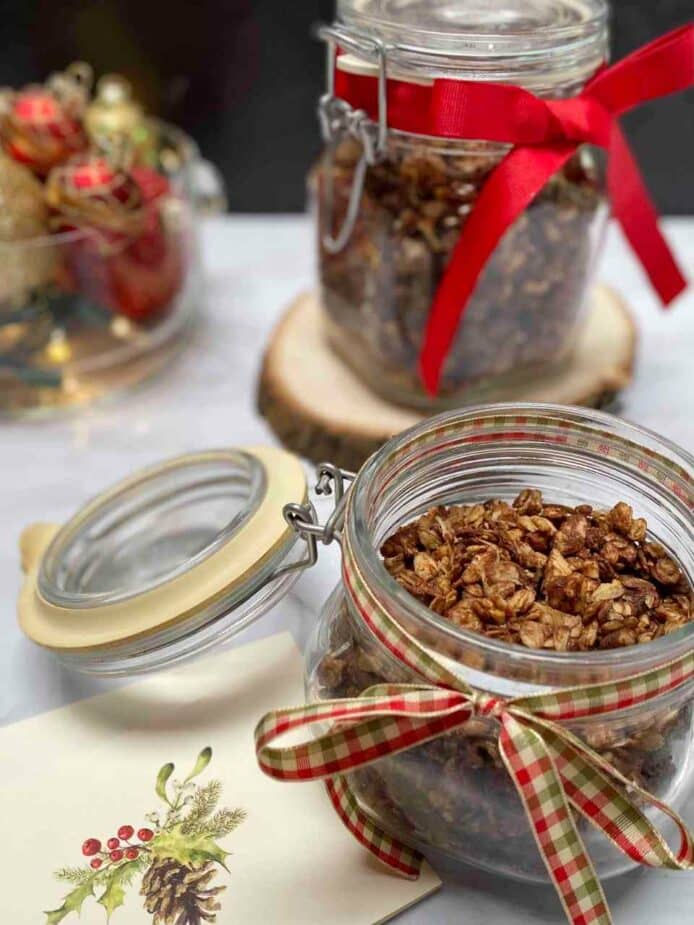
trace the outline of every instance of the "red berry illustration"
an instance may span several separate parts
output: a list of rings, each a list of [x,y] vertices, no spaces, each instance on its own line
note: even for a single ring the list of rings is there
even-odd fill
[[[132,847],[125,850],[125,857],[129,860],[133,860],[137,858],[139,854],[138,848]]]
[[[124,852],[120,849],[115,849],[110,852],[109,856],[112,862],[116,862],[120,861],[123,857]]]
[[[154,834],[152,830],[147,828],[143,828],[137,831],[138,838],[143,842],[149,842],[153,838]]]
[[[102,865],[103,862],[101,858],[96,857],[91,860],[90,864],[91,868],[95,870],[99,869]]]
[[[101,842],[95,838],[89,838],[82,844],[82,851],[83,855],[89,857],[97,854],[101,848]]]
[[[119,828],[117,833],[119,838],[126,841],[132,837],[134,833],[134,828],[129,825],[124,825]]]
[[[113,837],[108,839],[107,844],[108,849],[111,850],[118,848],[120,844],[119,838]]]

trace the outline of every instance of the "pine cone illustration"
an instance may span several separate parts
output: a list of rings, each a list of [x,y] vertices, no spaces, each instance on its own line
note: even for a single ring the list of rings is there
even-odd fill
[[[220,905],[214,898],[224,890],[224,886],[208,886],[216,873],[215,865],[209,861],[199,866],[188,867],[171,858],[165,858],[153,863],[144,874],[140,892],[145,898],[145,909],[153,915],[153,925],[201,925],[205,922],[215,922]]]

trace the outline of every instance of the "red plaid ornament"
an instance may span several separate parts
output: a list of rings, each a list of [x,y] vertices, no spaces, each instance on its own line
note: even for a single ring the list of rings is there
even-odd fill
[[[170,187],[165,177],[148,168],[121,169],[101,154],[79,157],[52,171],[47,180],[46,195],[53,212],[53,225],[60,231],[80,230],[84,233],[66,246],[72,286],[94,301],[134,321],[143,322],[160,316],[167,311],[182,282],[184,271],[183,240],[176,231],[167,228],[163,218],[163,210],[170,197]]]
[[[31,87],[19,92],[6,103],[4,116],[0,120],[0,130],[6,152],[13,158],[31,168],[35,173],[44,176],[54,167],[86,148],[87,140],[81,122],[82,107],[73,100],[61,101],[52,90],[41,87]]]

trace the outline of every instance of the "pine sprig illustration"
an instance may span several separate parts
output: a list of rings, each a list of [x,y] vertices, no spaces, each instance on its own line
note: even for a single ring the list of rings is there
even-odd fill
[[[223,809],[216,813],[205,825],[206,832],[216,838],[222,838],[228,835],[233,831],[243,822],[247,815],[245,810],[241,809]]]
[[[145,909],[153,916],[152,925],[169,925],[174,922],[195,925],[215,921],[220,905],[217,896],[227,888],[210,884],[221,867],[227,870],[226,859],[230,854],[217,843],[240,825],[247,815],[243,809],[217,808],[222,794],[222,783],[214,778],[202,786],[193,780],[205,771],[212,758],[212,750],[209,746],[200,752],[190,773],[181,781],[173,779],[174,765],[168,762],[159,770],[155,782],[155,792],[164,805],[164,811],[148,813],[146,819],[152,827],[142,827],[136,831],[132,825],[124,825],[103,845],[99,839],[89,838],[83,843],[82,854],[89,859],[88,867],[64,867],[55,872],[55,878],[72,886],[60,907],[46,913],[46,925],[57,925],[73,912],[79,915],[86,900],[93,897],[104,909],[108,920],[124,902],[126,892],[137,876],[142,878],[140,893],[145,897]]]
[[[189,810],[182,824],[182,832],[187,833],[197,832],[204,820],[214,812],[221,796],[222,786],[219,780],[213,779],[203,787],[196,787],[190,799]]]

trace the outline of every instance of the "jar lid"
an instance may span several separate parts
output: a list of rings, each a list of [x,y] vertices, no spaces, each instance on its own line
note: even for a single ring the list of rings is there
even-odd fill
[[[72,667],[99,674],[130,674],[176,662],[228,639],[263,614],[285,592],[300,572],[291,566],[299,562],[305,545],[283,516],[284,505],[306,502],[308,484],[298,458],[275,447],[207,451],[179,457],[145,469],[105,491],[81,509],[62,527],[40,523],[25,530],[21,542],[25,581],[19,598],[19,624],[27,636]]]
[[[389,61],[396,70],[433,76],[458,76],[466,79],[513,82],[541,91],[571,86],[586,81],[607,58],[607,0],[505,0],[504,4],[493,0],[337,0],[338,24],[358,42],[347,49],[373,60],[374,51],[368,40],[376,40],[385,47]],[[359,37],[365,40],[363,48],[359,48]]]

